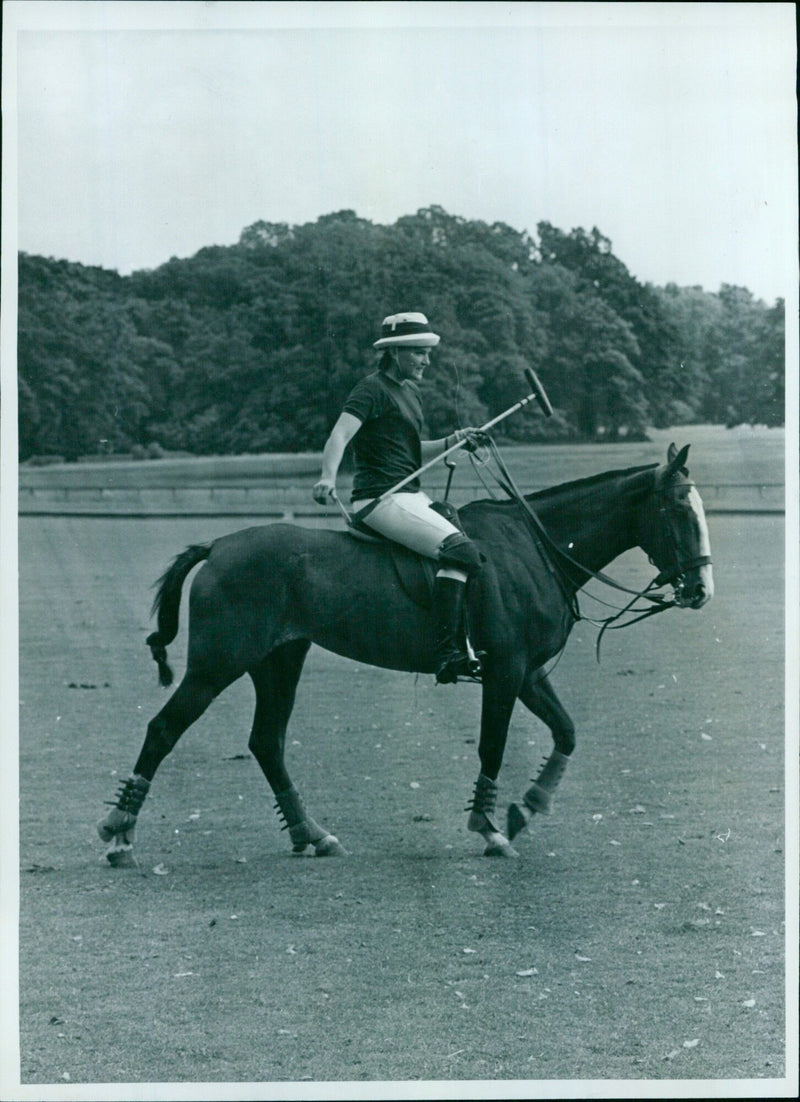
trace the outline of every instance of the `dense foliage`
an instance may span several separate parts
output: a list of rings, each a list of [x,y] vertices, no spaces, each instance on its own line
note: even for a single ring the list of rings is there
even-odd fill
[[[126,277],[98,268],[22,254],[19,265],[19,458],[56,453],[68,459],[99,452],[181,450],[201,454],[319,449],[351,387],[375,363],[371,346],[382,316],[403,309],[424,311],[443,338],[423,386],[430,435],[489,419],[527,392],[523,368],[534,367],[551,396],[555,418],[511,417],[502,427],[513,439],[641,436],[649,426],[699,421],[780,424],[783,419],[784,302],[769,307],[741,287],[723,286],[716,295],[699,289],[639,284],[597,230],[565,233],[542,221],[536,239],[504,224],[467,221],[433,206],[388,226],[376,225],[344,210],[301,226],[259,222],[244,230],[237,246],[204,248],[195,256]]]

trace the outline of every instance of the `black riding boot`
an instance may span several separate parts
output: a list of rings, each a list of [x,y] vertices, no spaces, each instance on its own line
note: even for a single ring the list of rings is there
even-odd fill
[[[481,666],[479,661],[470,657],[465,648],[465,637],[462,620],[466,587],[466,583],[454,578],[437,576],[435,580],[433,600],[437,627],[436,646],[437,683],[456,683],[459,677],[478,679],[481,673]]]

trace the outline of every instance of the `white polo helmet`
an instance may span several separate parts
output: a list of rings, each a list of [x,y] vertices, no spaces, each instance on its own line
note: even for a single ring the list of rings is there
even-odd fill
[[[408,348],[431,348],[437,346],[441,337],[431,331],[428,320],[424,314],[416,312],[406,312],[388,316],[382,321],[381,337],[374,343],[373,347],[380,350],[391,347]]]

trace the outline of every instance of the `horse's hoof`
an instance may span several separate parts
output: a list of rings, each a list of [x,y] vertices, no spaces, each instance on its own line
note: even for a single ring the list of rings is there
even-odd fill
[[[128,868],[137,867],[136,859],[133,853],[133,847],[129,845],[125,846],[113,847],[106,853],[105,858],[108,864],[114,868]]]
[[[515,849],[511,846],[507,838],[499,831],[486,831],[482,834],[487,844],[484,852],[484,856],[495,857],[518,857],[519,855]]]
[[[518,851],[505,840],[501,841],[493,841],[489,843],[484,851],[484,856],[490,857],[515,858],[519,856]]]
[[[343,856],[347,855],[347,851],[334,835],[328,835],[315,844],[315,854],[318,857],[333,856]]]
[[[525,830],[532,817],[533,812],[523,805],[521,806],[516,803],[511,803],[508,809],[507,816],[507,832],[509,839],[512,839]]]

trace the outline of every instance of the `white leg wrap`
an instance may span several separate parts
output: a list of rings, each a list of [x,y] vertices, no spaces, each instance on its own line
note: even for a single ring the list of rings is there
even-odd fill
[[[340,855],[346,852],[335,837],[317,824],[308,814],[302,799],[296,789],[292,787],[276,795],[276,808],[284,821],[284,829],[288,829],[294,852],[298,854],[303,853],[308,845],[313,845],[317,856]]]
[[[563,776],[569,757],[554,749],[543,765],[538,776],[524,796],[524,803],[531,812],[537,812],[543,814],[549,814],[552,806],[553,794]]]

